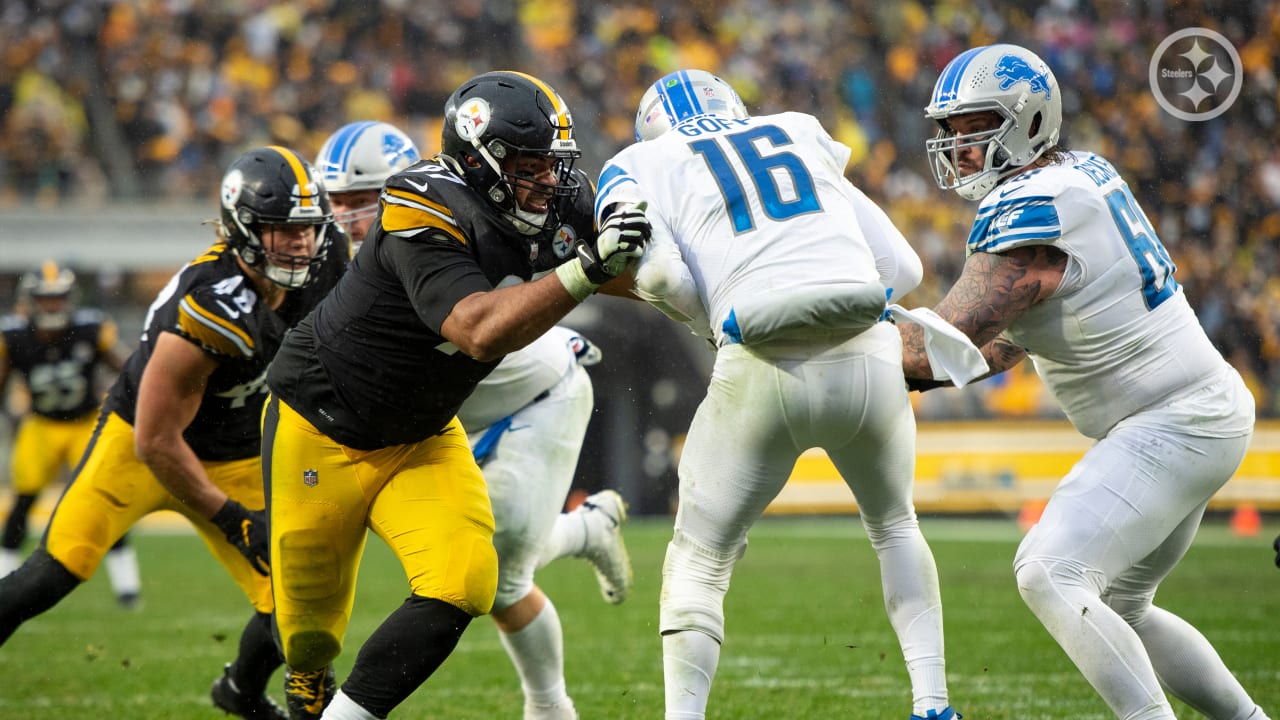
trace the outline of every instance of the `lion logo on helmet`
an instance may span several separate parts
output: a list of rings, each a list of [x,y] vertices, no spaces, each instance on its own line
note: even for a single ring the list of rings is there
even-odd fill
[[[1007,90],[1019,82],[1027,82],[1032,93],[1043,94],[1046,99],[1050,99],[1052,91],[1048,81],[1047,73],[1038,71],[1032,68],[1024,58],[1011,54],[1003,55],[997,62],[993,74],[1000,82],[1001,90]]]

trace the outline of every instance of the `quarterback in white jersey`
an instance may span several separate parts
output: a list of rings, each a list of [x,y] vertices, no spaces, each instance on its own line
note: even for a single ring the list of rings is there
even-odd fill
[[[980,346],[994,375],[1028,357],[1077,430],[1098,442],[1056,487],[1038,524],[1023,539],[1015,560],[1016,583],[1025,602],[1118,717],[1130,720],[1174,720],[1164,689],[1211,719],[1238,720],[1266,718],[1205,638],[1187,622],[1152,604],[1157,587],[1189,548],[1211,496],[1227,482],[1243,458],[1253,430],[1254,402],[1240,377],[1208,340],[1174,275],[1174,265],[1126,183],[1107,160],[1088,152],[1069,152],[1058,145],[1062,117],[1060,91],[1050,68],[1034,53],[1014,45],[994,45],[965,51],[943,69],[926,112],[941,128],[927,146],[939,186],[980,202],[961,276],[935,310]],[[935,386],[917,328],[902,326],[906,377],[918,390]]]
[[[733,566],[746,550],[748,531],[786,482],[799,455],[813,446],[825,449],[857,498],[863,523],[880,562],[888,614],[902,648],[913,691],[913,717],[954,719],[946,688],[940,591],[933,556],[919,528],[912,500],[916,429],[900,366],[900,338],[892,325],[880,322],[888,294],[896,297],[914,288],[922,276],[919,260],[883,212],[849,184],[842,175],[850,150],[831,138],[814,117],[798,113],[751,117],[730,85],[705,71],[687,69],[661,78],[643,96],[636,121],[638,143],[616,155],[602,170],[597,198],[598,219],[624,207],[644,207],[652,229],[650,244],[635,270],[636,293],[718,345],[711,385],[692,422],[679,464],[679,506],[663,572],[659,628],[663,638],[666,719],[703,719],[725,632],[723,604]]]
[[[570,489],[594,403],[592,383],[584,367],[600,361],[602,352],[575,331],[558,325],[526,347],[509,354],[480,384],[457,412],[487,483],[495,520],[494,545],[498,555],[498,588],[491,614],[499,630],[502,643],[517,670],[525,696],[524,720],[572,720],[579,717],[566,689],[563,665],[563,634],[555,605],[534,582],[534,571],[560,557],[583,557],[593,564],[605,600],[615,604],[624,601],[632,583],[632,569],[620,529],[626,518],[626,506],[617,491],[606,490],[593,494],[571,513],[560,512]]]

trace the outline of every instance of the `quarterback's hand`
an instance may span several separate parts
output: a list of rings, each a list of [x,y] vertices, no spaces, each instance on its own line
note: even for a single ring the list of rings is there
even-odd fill
[[[581,301],[595,291],[599,286],[624,273],[631,262],[642,256],[651,235],[651,227],[644,213],[648,202],[642,202],[624,205],[615,210],[604,223],[594,243],[579,242],[575,248],[578,262],[569,261],[555,268],[557,275],[566,289],[576,300]]]
[[[251,511],[235,500],[229,499],[210,520],[224,533],[229,542],[247,559],[255,571],[265,576],[269,575],[269,535],[265,510]]]

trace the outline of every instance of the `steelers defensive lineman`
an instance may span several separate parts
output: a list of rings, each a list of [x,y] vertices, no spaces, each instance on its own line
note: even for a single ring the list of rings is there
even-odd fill
[[[266,396],[265,373],[287,329],[301,318],[327,289],[312,282],[317,278],[337,278],[342,270],[325,271],[325,263],[346,263],[345,236],[337,236],[327,195],[312,166],[292,149],[274,146],[249,151],[231,164],[222,182],[219,241],[182,268],[160,292],[146,314],[140,343],[110,392],[85,457],[54,513],[43,543],[21,568],[0,581],[0,644],[24,621],[49,609],[93,574],[106,548],[146,514],[165,509],[184,514],[256,609],[240,639],[238,657],[212,686],[215,706],[244,718],[285,719],[285,712],[263,693],[268,680],[282,662],[271,634],[271,597],[260,456],[260,417]]]
[[[9,574],[22,563],[21,547],[28,535],[28,519],[41,491],[55,481],[61,472],[76,467],[95,425],[101,400],[98,371],[109,368],[113,376],[122,369],[127,354],[118,342],[118,331],[113,321],[97,308],[75,306],[72,295],[75,288],[75,273],[51,260],[21,279],[18,298],[26,310],[0,320],[0,392],[14,370],[23,378],[30,400],[29,411],[19,423],[11,455],[11,475],[15,496],[0,542],[0,577]],[[105,556],[111,586],[121,606],[133,609],[141,604],[141,586],[136,555],[123,535]]]
[[[541,80],[516,72],[491,72],[465,81],[446,102],[441,155],[406,168],[386,181],[378,220],[337,288],[287,338],[267,376],[272,395],[264,415],[263,462],[269,494],[276,617],[287,667],[286,691],[293,717],[383,718],[432,674],[451,652],[472,618],[490,612],[498,579],[493,516],[484,480],[456,414],[461,403],[506,354],[531,343],[644,250],[648,229],[639,213],[616,213],[594,233],[590,181],[572,167],[578,152],[569,111],[560,96]],[[352,672],[335,695],[331,662],[341,653],[367,528],[380,536],[400,559],[413,593],[370,637],[358,654]]]

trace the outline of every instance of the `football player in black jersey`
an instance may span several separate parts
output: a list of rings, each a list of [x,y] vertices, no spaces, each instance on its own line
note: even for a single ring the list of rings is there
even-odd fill
[[[446,101],[442,153],[391,176],[382,194],[378,219],[337,288],[288,336],[267,375],[272,395],[264,415],[263,464],[269,499],[276,618],[287,667],[287,696],[292,717],[383,718],[445,661],[473,617],[490,612],[498,579],[493,516],[483,477],[455,414],[464,399],[504,356],[538,338],[588,295],[627,270],[628,263],[642,253],[650,232],[641,208],[618,208],[596,233],[592,222],[593,188],[573,162],[580,156],[568,107],[547,83],[520,72],[488,72],[464,82]],[[341,690],[335,693],[331,662],[341,653],[367,528],[389,544],[405,568],[412,594],[365,642]]]
[[[24,276],[20,284],[20,302],[26,310],[0,320],[0,393],[14,369],[23,377],[30,399],[30,411],[20,422],[12,449],[11,476],[16,497],[6,521],[0,545],[0,578],[21,565],[21,547],[27,535],[29,516],[40,492],[54,481],[62,470],[75,468],[92,433],[100,407],[99,370],[108,368],[113,375],[121,370],[128,353],[119,345],[116,324],[99,309],[74,306],[72,295],[75,284],[74,272],[49,260],[37,271]],[[123,535],[105,556],[110,583],[120,605],[129,609],[141,606],[141,585],[136,554]]]
[[[273,146],[250,150],[230,165],[221,185],[220,240],[181,269],[160,292],[146,314],[141,340],[110,392],[81,465],[56,508],[43,542],[22,567],[0,581],[0,644],[24,621],[50,608],[92,575],[107,547],[146,514],[167,508],[186,516],[256,609],[240,638],[239,655],[212,687],[214,705],[239,717],[281,720],[287,715],[263,691],[282,660],[272,637],[268,548],[260,453],[260,416],[266,396],[265,372],[285,333],[327,289],[311,281],[339,276],[341,268],[325,270],[326,262],[346,263],[347,252],[333,249],[333,216],[324,188],[310,164],[292,149]]]

